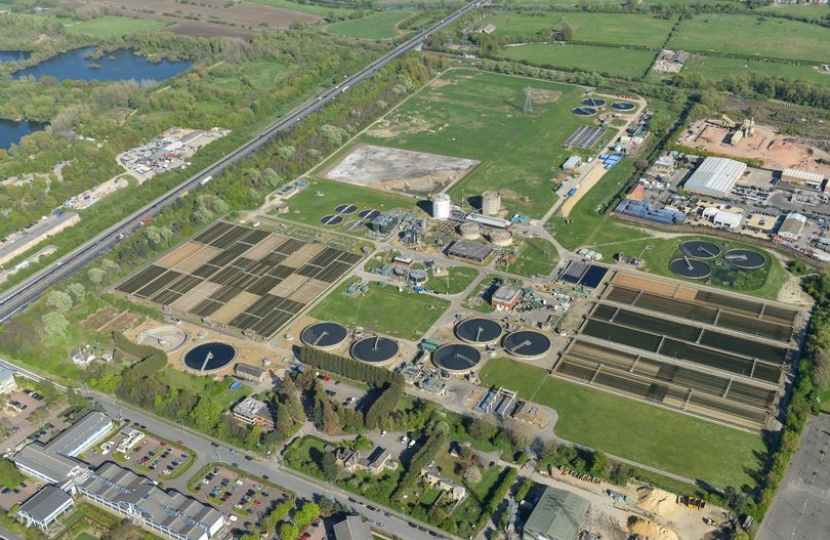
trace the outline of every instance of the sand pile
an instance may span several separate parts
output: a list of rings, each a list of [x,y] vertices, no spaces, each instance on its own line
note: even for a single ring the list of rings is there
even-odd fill
[[[652,521],[634,516],[628,519],[628,525],[627,529],[630,534],[637,534],[652,540],[679,540],[677,533]]]
[[[637,489],[638,501],[638,506],[648,511],[665,518],[670,518],[677,512],[678,508],[675,495],[666,491],[649,487],[641,487]]]

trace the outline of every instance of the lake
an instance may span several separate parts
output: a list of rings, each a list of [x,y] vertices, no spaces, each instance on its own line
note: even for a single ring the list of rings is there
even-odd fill
[[[0,51],[0,62],[21,61],[25,60],[29,58],[30,54],[29,52],[19,51]]]
[[[151,63],[145,57],[137,55],[131,50],[123,49],[104,54],[101,58],[95,60],[84,57],[87,53],[96,51],[95,47],[90,47],[66,52],[42,62],[37,65],[15,72],[14,78],[33,76],[38,79],[44,76],[53,76],[59,81],[70,80],[99,81],[103,82],[134,79],[164,81],[190,68],[193,62],[171,62],[164,60],[158,63]]]
[[[13,143],[17,145],[23,136],[35,131],[43,130],[48,124],[32,121],[23,120],[19,122],[11,120],[0,119],[0,149],[8,150]]]

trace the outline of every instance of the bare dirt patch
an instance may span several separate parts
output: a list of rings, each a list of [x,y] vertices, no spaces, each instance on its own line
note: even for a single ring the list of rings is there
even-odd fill
[[[441,124],[434,124],[420,116],[412,116],[408,118],[397,117],[393,120],[385,117],[373,125],[371,129],[367,130],[366,134],[374,137],[386,139],[392,139],[404,134],[431,133],[439,132],[449,126],[449,123]]]
[[[819,143],[814,144],[806,140],[781,135],[774,128],[767,126],[756,126],[754,136],[744,138],[735,145],[731,144],[731,130],[713,122],[701,122],[692,128],[694,133],[688,138],[684,133],[678,142],[687,146],[734,157],[756,159],[761,161],[766,169],[781,170],[793,167],[830,176],[830,166],[819,164],[818,159],[830,160],[830,153],[819,147]]]
[[[325,173],[326,178],[380,190],[389,190],[414,194],[427,194],[444,190],[473,170],[480,162],[474,160],[374,146],[359,146]]]
[[[106,333],[117,332],[124,332],[136,325],[144,317],[130,312],[123,312],[106,324],[99,330]]]
[[[93,330],[97,330],[103,327],[115,318],[120,312],[117,308],[112,307],[108,307],[102,309],[86,318],[83,322],[84,326]]]
[[[529,93],[532,100],[535,104],[547,104],[556,102],[561,96],[561,92],[557,91],[533,88],[529,88],[525,91]]]
[[[164,22],[174,25],[169,29],[178,34],[205,37],[216,36],[249,37],[256,32],[271,29],[285,29],[295,20],[301,20],[312,23],[322,20],[319,16],[261,4],[243,2],[229,6],[226,1],[212,0],[202,1],[198,3],[180,3],[172,4],[167,0],[143,0],[139,2],[132,0],[92,0],[90,4],[102,7],[111,14]]]

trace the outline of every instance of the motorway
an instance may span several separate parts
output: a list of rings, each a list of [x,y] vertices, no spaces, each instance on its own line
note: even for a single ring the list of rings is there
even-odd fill
[[[451,538],[449,534],[419,522],[414,527],[408,523],[413,520],[383,508],[373,512],[364,506],[370,504],[376,507],[377,503],[361,498],[331,485],[321,485],[320,481],[283,467],[277,460],[267,461],[256,459],[249,461],[243,459],[242,452],[229,448],[225,444],[189,429],[183,429],[177,424],[168,422],[133,406],[117,402],[113,397],[90,392],[113,419],[129,415],[132,422],[146,426],[148,432],[173,441],[182,441],[183,445],[196,453],[197,461],[188,473],[194,473],[206,464],[217,462],[232,464],[247,472],[253,477],[259,477],[294,492],[300,498],[311,500],[324,496],[337,500],[347,508],[362,505],[356,509],[367,518],[382,524],[380,530],[410,540],[433,540],[437,537]],[[186,474],[181,478],[165,483],[166,487],[176,489],[189,496],[186,485],[190,475]],[[349,500],[361,501],[357,505]],[[434,535],[428,534],[430,530],[435,531]]]
[[[122,239],[139,229],[143,218],[154,218],[186,192],[191,192],[205,184],[228,167],[247,157],[267,142],[273,135],[298,123],[327,105],[349,89],[371,77],[379,70],[402,55],[419,47],[430,33],[441,30],[488,0],[479,0],[468,4],[431,27],[419,33],[409,40],[320,95],[306,102],[259,133],[249,141],[203,170],[192,176],[182,183],[107,229],[4,293],[0,298],[0,323],[25,308],[51,286],[70,276],[106,253]]]

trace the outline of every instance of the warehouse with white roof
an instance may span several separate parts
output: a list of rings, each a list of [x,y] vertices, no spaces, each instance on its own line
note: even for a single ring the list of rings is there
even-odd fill
[[[719,198],[726,198],[746,169],[746,163],[726,158],[708,157],[703,162],[685,183],[684,188],[687,192]]]

